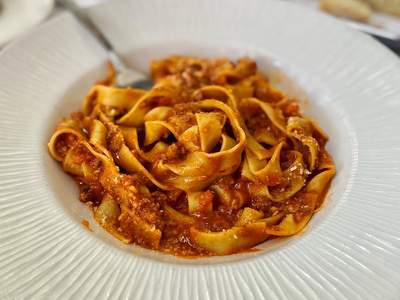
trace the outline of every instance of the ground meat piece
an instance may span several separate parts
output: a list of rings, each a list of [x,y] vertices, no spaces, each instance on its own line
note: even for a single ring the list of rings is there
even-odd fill
[[[252,196],[250,200],[250,207],[264,212],[264,213],[268,213],[270,209],[270,208],[273,204],[273,202],[269,199],[267,197],[259,196]]]
[[[79,138],[76,135],[68,133],[62,133],[57,139],[55,144],[55,148],[58,154],[59,155],[63,158],[64,158],[69,150],[75,146],[79,142]]]
[[[183,160],[185,157],[187,153],[187,152],[184,146],[178,142],[169,146],[165,154],[166,155],[166,159],[169,163],[170,162],[177,160]]]
[[[120,129],[115,125],[111,123],[107,123],[106,125],[107,129],[107,136],[106,138],[108,147],[112,152],[113,154],[118,152],[124,143],[124,140],[123,135]]]
[[[256,81],[255,80],[254,89],[254,96],[259,99],[266,102],[275,103],[280,101],[284,99],[285,96],[277,89],[270,84],[266,79],[261,79],[261,78]]]
[[[167,121],[175,130],[179,135],[181,134],[187,129],[197,124],[195,114],[193,113],[193,109],[192,105],[180,104],[178,104],[170,111],[168,116]]]
[[[299,104],[295,101],[291,101],[286,105],[282,107],[282,111],[284,116],[286,117],[295,116],[299,116],[300,114],[300,108]]]
[[[142,221],[139,214],[132,214],[128,212],[124,212],[119,216],[120,225],[119,230],[126,236],[132,238],[134,242],[144,247],[153,249],[157,249],[159,246],[161,238],[161,230],[157,228],[153,225]]]

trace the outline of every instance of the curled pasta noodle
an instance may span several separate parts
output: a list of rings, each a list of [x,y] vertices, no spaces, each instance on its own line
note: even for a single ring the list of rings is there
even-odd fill
[[[242,226],[233,227],[225,231],[215,232],[208,232],[200,231],[193,227],[192,227],[190,232],[191,238],[196,244],[209,250],[218,255],[224,255],[234,253],[244,249],[249,248],[260,243],[265,240],[268,236],[266,232],[266,227],[265,223],[261,222],[259,223],[253,223]]]
[[[134,244],[176,255],[191,256],[226,255],[249,249],[271,238],[293,235],[303,230],[321,204],[336,170],[332,159],[324,147],[329,138],[315,121],[300,114],[298,103],[273,86],[263,74],[258,71],[256,63],[248,58],[242,58],[234,63],[224,58],[208,60],[181,56],[172,56],[152,63],[151,70],[155,85],[149,90],[113,87],[115,72],[110,68],[110,76],[92,87],[84,99],[81,111],[60,122],[49,140],[48,147],[50,155],[62,165],[63,170],[72,176],[80,187],[80,199],[93,210],[94,219],[108,232],[123,243]]]

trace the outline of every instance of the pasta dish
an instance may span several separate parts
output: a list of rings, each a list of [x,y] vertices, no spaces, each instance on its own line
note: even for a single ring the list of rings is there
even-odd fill
[[[108,77],[91,88],[85,98],[80,112],[73,113],[59,123],[50,139],[48,146],[51,156],[62,165],[63,170],[73,177],[80,189],[80,200],[92,209],[96,222],[122,242],[181,256],[225,255],[248,250],[270,238],[293,235],[302,231],[314,213],[321,205],[335,171],[335,166],[325,147],[328,137],[315,121],[301,114],[299,104],[272,85],[266,76],[258,71],[256,63],[247,57],[234,62],[224,59],[203,59],[181,56],[173,56],[151,63],[151,70],[154,86],[149,90],[114,87],[113,81],[114,76],[112,66]]]

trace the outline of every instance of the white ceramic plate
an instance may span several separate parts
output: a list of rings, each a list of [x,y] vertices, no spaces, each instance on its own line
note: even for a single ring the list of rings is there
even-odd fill
[[[45,19],[51,12],[54,4],[54,0],[0,0],[0,47],[15,37],[28,30]]]
[[[331,18],[284,2],[228,0],[169,1],[167,6],[163,0],[124,1],[120,0],[92,9],[90,13],[131,65],[146,70],[150,60],[174,53],[208,56],[237,56],[248,55],[256,59],[261,69],[286,91],[306,102],[306,112],[316,118],[331,136],[329,147],[338,168],[329,197],[321,212],[313,218],[304,234],[287,239],[263,243],[259,252],[193,260],[178,258],[132,246],[123,246],[96,226],[87,209],[79,202],[76,185],[48,155],[46,145],[53,129],[59,119],[80,107],[81,100],[92,83],[105,75],[105,53],[69,14],[61,14],[4,50],[0,56],[0,298],[5,299],[290,299],[396,299],[400,293],[400,157],[400,141],[398,134],[400,127],[400,59],[367,36],[351,30]],[[88,231],[81,223],[83,218],[89,219],[93,232]]]

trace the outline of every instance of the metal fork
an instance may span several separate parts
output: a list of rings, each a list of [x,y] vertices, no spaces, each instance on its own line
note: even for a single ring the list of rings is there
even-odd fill
[[[151,79],[144,74],[136,70],[130,68],[126,66],[121,57],[117,54],[115,50],[111,44],[105,36],[94,23],[90,20],[88,16],[84,16],[82,12],[77,5],[72,4],[72,1],[60,0],[56,2],[62,7],[72,13],[82,24],[84,26],[96,37],[98,42],[105,48],[107,52],[108,58],[113,64],[117,74],[115,79],[117,87],[132,87],[144,89],[149,89],[152,85]]]

